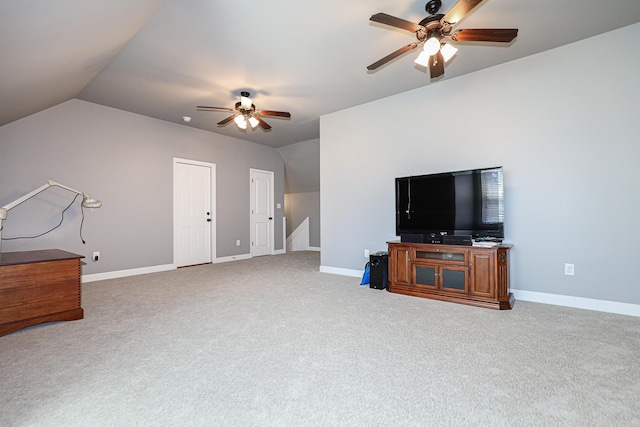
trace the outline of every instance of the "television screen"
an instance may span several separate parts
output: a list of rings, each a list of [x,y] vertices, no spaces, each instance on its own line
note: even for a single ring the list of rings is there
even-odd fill
[[[400,236],[404,234],[428,234],[471,235],[475,237],[504,237],[504,203],[503,172],[501,167],[488,168],[408,177],[396,178],[396,233]]]

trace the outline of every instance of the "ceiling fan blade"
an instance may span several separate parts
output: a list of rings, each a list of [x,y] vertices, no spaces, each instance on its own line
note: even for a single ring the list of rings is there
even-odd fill
[[[201,106],[197,106],[197,111],[233,111],[233,109],[224,107],[219,107]]]
[[[460,29],[451,34],[451,39],[455,41],[475,41],[498,42],[510,42],[518,35],[518,29]]]
[[[367,69],[371,71],[376,69],[390,61],[415,48],[420,44],[416,43],[412,43],[401,48],[395,51],[374,63],[368,66]]]
[[[422,29],[422,26],[406,20],[399,18],[383,13],[378,13],[371,16],[369,20],[376,22],[392,26],[398,28],[406,30],[412,32],[416,32]]]
[[[270,116],[281,117],[290,118],[291,116],[290,112],[285,112],[269,110],[259,110],[257,113],[263,116]]]
[[[483,0],[460,0],[444,15],[443,21],[447,22],[448,24],[453,25],[457,23]]]
[[[431,78],[435,78],[440,76],[444,74],[444,59],[442,54],[439,50],[436,54],[430,56],[429,60],[430,76]]]
[[[264,130],[270,130],[272,127],[267,123],[259,117],[254,115],[253,117],[257,119],[258,121],[259,126]]]
[[[234,119],[237,115],[238,114],[234,114],[217,123],[218,126],[222,126],[225,125]]]

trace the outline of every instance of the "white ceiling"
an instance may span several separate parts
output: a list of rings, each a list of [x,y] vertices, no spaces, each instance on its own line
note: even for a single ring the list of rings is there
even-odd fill
[[[372,73],[365,67],[416,39],[411,33],[368,21],[371,15],[381,11],[416,23],[426,16],[424,0],[328,0],[308,2],[297,0],[236,0],[232,2],[217,0],[0,0],[0,126],[73,98],[79,99],[275,147],[319,138],[319,116],[554,48],[640,21],[640,0],[485,0],[455,28],[519,28],[518,38],[507,47],[476,43],[457,43],[458,55],[446,65],[444,77],[431,81],[427,71],[413,63],[418,51],[412,51]],[[231,107],[239,100],[239,91],[248,89],[257,108],[292,112],[292,119],[266,118],[273,129],[241,132],[231,123],[221,128],[215,124],[229,115],[222,112],[196,112],[195,105]],[[615,78],[615,60],[607,57],[605,52],[594,52],[594,67],[603,67],[603,78]],[[442,0],[441,14],[447,12],[455,0]],[[186,125],[180,118],[186,115],[194,119]]]

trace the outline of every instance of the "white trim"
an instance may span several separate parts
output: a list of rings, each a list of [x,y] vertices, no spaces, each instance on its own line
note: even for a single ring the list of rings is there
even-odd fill
[[[215,259],[214,263],[219,263],[230,262],[234,261],[250,259],[252,258],[251,254],[243,254],[239,255],[235,255],[231,256],[221,257]]]
[[[603,312],[640,317],[640,305],[612,301],[592,299],[587,298],[545,293],[530,291],[511,289],[517,304],[517,300],[548,304]],[[335,274],[353,277],[362,277],[364,270],[357,270],[325,266],[320,266],[319,271],[323,273]]]
[[[310,251],[315,251],[319,252],[321,251],[321,247],[312,247],[310,246],[306,249]]]
[[[100,273],[85,275],[81,275],[81,282],[86,283],[117,278],[127,277],[132,276],[166,271],[173,270],[177,268],[174,264],[165,264],[167,265],[162,265],[115,271]]]
[[[288,251],[298,251],[307,250],[309,247],[309,217],[306,217],[291,234],[286,240],[286,246]]]
[[[274,250],[274,255],[277,255],[286,254],[286,249],[282,249],[278,250]]]
[[[131,269],[84,275],[81,276],[81,282],[84,283],[132,276],[173,270],[179,268],[174,264],[165,264],[156,266],[144,267]],[[251,259],[252,258],[250,254],[243,254],[217,258],[212,263],[221,263],[247,259]]]
[[[353,277],[362,277],[364,270],[358,270],[334,267],[324,266],[321,265],[319,269],[320,272],[325,273],[341,275]]]
[[[510,289],[517,301],[518,300],[548,304],[598,311],[640,317],[640,305],[618,302],[578,297],[521,290]]]
[[[275,254],[282,254],[286,253],[287,249],[286,244],[286,238],[287,220],[286,216],[283,216],[282,233],[282,239],[283,249],[281,250],[277,250]]]

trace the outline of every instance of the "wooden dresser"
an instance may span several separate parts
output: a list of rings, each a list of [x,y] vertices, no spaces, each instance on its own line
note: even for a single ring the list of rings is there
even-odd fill
[[[7,334],[26,327],[45,322],[83,319],[83,311],[81,304],[81,260],[83,256],[55,249],[33,251],[0,253],[0,337]]]

